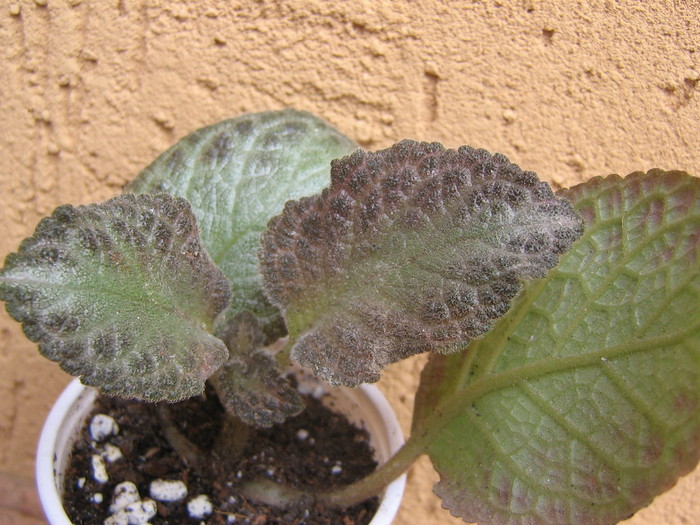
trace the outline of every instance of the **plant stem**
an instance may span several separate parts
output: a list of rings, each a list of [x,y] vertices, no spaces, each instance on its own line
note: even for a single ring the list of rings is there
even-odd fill
[[[240,460],[250,438],[252,433],[252,429],[237,417],[225,411],[224,410],[222,426],[216,439],[211,451],[211,455],[214,461],[220,466],[234,464]]]
[[[159,403],[155,405],[155,410],[165,436],[167,440],[173,449],[187,465],[197,470],[201,470],[206,463],[207,455],[195,445],[183,434],[182,434],[173,421],[171,413],[166,403]]]

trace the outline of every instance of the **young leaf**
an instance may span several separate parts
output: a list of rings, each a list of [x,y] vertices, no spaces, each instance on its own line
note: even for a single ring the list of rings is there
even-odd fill
[[[282,376],[273,358],[262,351],[264,336],[256,318],[248,312],[239,312],[221,333],[231,354],[228,362],[212,376],[211,380],[222,404],[229,413],[238,417],[246,424],[261,427],[269,427],[301,412],[304,407],[302,398],[285,377]]]
[[[330,161],[354,150],[356,146],[352,141],[318,118],[306,112],[284,110],[245,115],[202,128],[187,136],[161,155],[127,186],[127,191],[138,193],[153,193],[166,192],[187,199],[191,204],[201,230],[202,241],[213,260],[235,286],[234,294],[227,317],[232,318],[237,312],[248,310],[262,320],[269,331],[284,329],[278,311],[269,305],[261,290],[257,256],[260,235],[270,218],[281,211],[286,201],[319,192],[329,183]]]
[[[680,476],[690,471],[700,458],[700,208],[700,180],[683,173],[655,171],[595,179],[563,193],[586,220],[586,232],[543,281],[531,283],[508,313],[487,336],[473,343],[467,353],[446,357],[433,355],[421,379],[414,417],[414,431],[429,436],[428,452],[441,478],[436,490],[451,513],[480,524],[548,524],[604,525],[621,521],[649,503],[655,495],[671,487]]]
[[[287,378],[280,375],[273,357],[261,352],[256,352],[247,356],[233,355],[227,363],[214,375],[214,382],[222,404],[228,412],[238,417],[246,424],[258,427],[270,427],[300,413],[304,408],[304,402],[296,390],[292,387]]]
[[[568,203],[554,197],[549,187],[530,172],[523,172],[504,157],[468,147],[448,151],[439,144],[404,141],[377,153],[357,152],[331,164],[331,187],[320,195],[287,204],[283,213],[272,219],[262,239],[261,264],[265,286],[271,300],[283,310],[290,335],[296,342],[291,355],[331,384],[353,385],[378,379],[380,371],[387,364],[423,351],[452,352],[489,329],[492,321],[504,313],[521,286],[521,278],[542,276],[581,233],[581,222]]]
[[[38,343],[41,353],[87,384],[101,387],[106,393],[149,400],[178,400],[201,392],[205,381],[226,359],[228,353],[224,343],[209,334],[215,318],[228,304],[230,294],[228,281],[213,264],[199,242],[195,219],[186,200],[162,194],[151,196],[123,195],[101,204],[75,207],[61,206],[39,224],[33,236],[24,240],[17,253],[9,254],[0,273],[0,295],[12,317],[22,323],[27,338]]]

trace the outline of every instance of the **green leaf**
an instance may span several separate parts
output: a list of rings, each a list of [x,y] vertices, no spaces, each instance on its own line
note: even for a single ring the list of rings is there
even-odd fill
[[[584,217],[586,232],[543,281],[530,283],[511,310],[486,337],[473,343],[467,352],[449,357],[433,356],[424,372],[416,401],[414,431],[430,436],[428,452],[441,479],[435,489],[451,513],[481,524],[612,524],[626,518],[649,503],[655,495],[671,487],[679,477],[694,468],[700,455],[700,181],[684,173],[655,171],[595,179],[563,193]]]
[[[151,400],[178,400],[201,392],[206,379],[226,361],[228,353],[223,342],[208,334],[216,317],[227,305],[230,297],[229,282],[213,264],[199,241],[195,218],[185,200],[161,194],[152,196],[122,195],[104,203],[78,207],[62,206],[40,222],[33,236],[24,240],[17,253],[9,254],[0,273],[0,299],[5,300],[8,313],[22,324],[27,338],[38,343],[41,353],[87,384],[100,387],[105,393]]]
[[[581,234],[581,222],[567,201],[555,198],[549,187],[531,172],[523,172],[503,156],[467,147],[448,151],[438,144],[403,141],[388,149],[374,153],[359,151],[332,164],[330,189],[320,195],[287,204],[283,213],[272,220],[262,239],[261,264],[265,286],[271,300],[283,310],[293,345],[292,356],[331,384],[353,385],[377,380],[384,365],[423,351],[451,352],[463,348],[468,341],[490,329],[491,321],[506,312],[523,278],[541,276],[558,261],[558,256]]]
[[[330,161],[351,152],[356,146],[352,141],[318,118],[306,112],[283,110],[244,115],[197,130],[184,138],[160,156],[127,186],[127,191],[138,193],[153,193],[166,192],[187,199],[191,204],[201,230],[202,241],[213,260],[235,286],[228,318],[243,310],[251,311],[263,321],[269,331],[283,329],[277,310],[270,306],[261,290],[257,256],[260,235],[271,217],[281,212],[286,201],[318,192],[329,183]]]
[[[234,317],[221,332],[231,354],[228,362],[211,377],[212,383],[223,406],[229,413],[238,417],[246,424],[259,427],[269,427],[301,412],[305,406],[303,400],[286,377],[282,376],[273,358],[262,350],[264,336],[256,318],[248,312],[241,312]]]

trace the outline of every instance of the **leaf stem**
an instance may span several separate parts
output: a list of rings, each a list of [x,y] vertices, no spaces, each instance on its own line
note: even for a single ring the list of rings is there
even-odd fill
[[[166,439],[172,448],[185,463],[192,468],[199,471],[203,468],[206,463],[207,455],[193,443],[178,429],[173,420],[171,411],[166,403],[159,403],[154,405],[157,416]]]
[[[373,473],[356,482],[318,495],[317,500],[328,506],[338,508],[345,508],[357,504],[381,493],[383,489],[409,469],[424,452],[430,440],[431,440],[427,432],[417,432],[412,434],[400,450],[385,463],[377,468]]]
[[[283,347],[274,355],[276,361],[280,370],[287,370],[291,365],[291,351],[293,347],[297,340],[290,335],[287,337]]]
[[[242,421],[236,416],[224,411],[223,418],[222,427],[215,441],[210,454],[211,459],[219,466],[226,465],[232,465],[239,461],[242,457],[246,447],[253,434],[253,429]]]
[[[385,463],[377,468],[373,473],[354,483],[330,490],[314,493],[307,490],[301,490],[285,486],[266,479],[257,479],[244,484],[241,488],[241,492],[248,500],[280,508],[286,508],[299,504],[304,504],[311,500],[329,507],[338,508],[345,508],[355,505],[380,494],[382,490],[407,470],[423,453],[426,447],[427,433],[418,433],[410,437],[400,450]]]

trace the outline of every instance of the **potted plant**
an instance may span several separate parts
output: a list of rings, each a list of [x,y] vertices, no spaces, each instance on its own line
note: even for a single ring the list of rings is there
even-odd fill
[[[310,198],[328,182],[318,165],[355,149],[349,140],[308,114],[286,111],[247,115],[195,132],[162,155],[129,186],[126,193],[102,204],[59,207],[6,261],[0,276],[0,297],[44,355],[108,394],[154,401],[175,401],[200,394],[207,383],[226,410],[222,436],[251,436],[250,426],[269,425],[298,413],[303,407],[285,372],[297,361],[333,387],[376,381],[385,365],[424,352],[431,352],[418,389],[411,436],[394,456],[362,480],[331,490],[297,489],[262,476],[242,483],[241,494],[249,500],[285,509],[312,501],[344,509],[378,493],[423,454],[428,454],[441,478],[435,490],[451,513],[479,523],[614,523],[632,515],[696,465],[700,454],[700,319],[697,307],[700,287],[700,181],[685,173],[656,170],[596,179],[554,195],[548,185],[503,157],[467,147],[449,151],[440,145],[405,141],[373,154],[359,150],[332,162],[330,186]],[[172,446],[195,464],[201,460],[180,432],[171,432]],[[239,438],[225,440],[233,457],[240,448]],[[167,426],[172,414],[161,404],[162,423]]]
[[[102,503],[110,503],[108,495],[127,480],[120,472],[113,472],[111,463],[107,465],[108,475],[117,477],[110,483],[97,483],[89,477],[94,474],[90,468],[78,471],[80,487],[71,487],[70,483],[75,484],[76,474],[69,476],[70,466],[76,460],[71,455],[81,432],[92,440],[89,428],[99,393],[97,389],[84,386],[76,378],[66,388],[54,405],[43,428],[37,449],[36,476],[39,498],[50,525],[73,525],[64,507],[64,499],[69,499],[71,505],[84,505],[89,507],[87,514]],[[327,389],[307,375],[303,375],[304,389],[322,393],[322,401],[347,418],[353,424],[367,431],[376,461],[383,463],[404,444],[401,429],[389,403],[374,385],[364,385],[356,389]],[[405,474],[391,483],[372,507],[371,525],[387,525],[391,523],[400,505],[405,484]],[[171,503],[169,507],[180,507],[181,514],[188,514],[187,503],[201,501],[204,494],[209,501],[223,500],[220,492],[214,496],[209,490],[198,494],[188,482],[191,493],[176,502]],[[311,427],[303,424],[305,428],[294,433],[293,437],[306,443],[324,438]],[[336,477],[337,470],[346,469],[350,461],[325,463],[316,461],[315,465]],[[99,453],[109,447],[113,450],[121,450],[112,435],[96,446],[91,446],[90,453]],[[244,518],[243,514],[235,512],[236,504],[216,508],[219,516]],[[129,509],[124,508],[121,516],[128,522],[128,512],[140,514],[138,503]],[[141,482],[140,496],[147,502],[150,495],[146,491],[149,483]],[[187,478],[178,471],[177,476],[167,476],[170,480]],[[317,453],[305,459],[310,462],[317,460]],[[69,512],[77,518],[85,515],[81,509],[80,513]],[[122,427],[118,434],[127,434],[130,429]],[[228,477],[240,481],[238,473]],[[144,463],[139,469],[149,469]],[[122,498],[122,503],[133,503]],[[76,499],[76,493],[83,497]],[[82,429],[87,424],[89,429]],[[96,502],[96,495],[101,501]],[[67,491],[70,495],[64,498]]]

